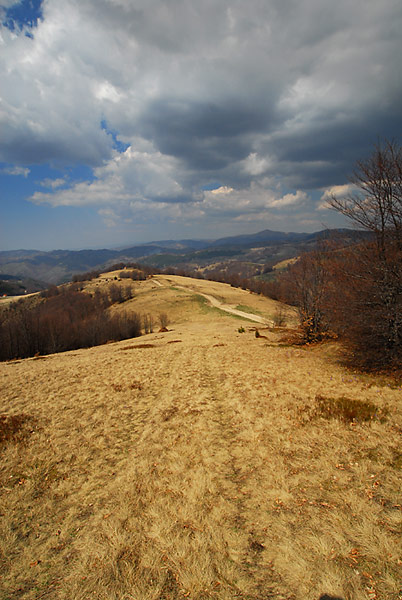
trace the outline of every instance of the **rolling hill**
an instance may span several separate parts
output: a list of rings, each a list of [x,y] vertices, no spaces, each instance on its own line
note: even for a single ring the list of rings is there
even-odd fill
[[[271,300],[220,283],[164,275],[136,283],[135,298],[109,310],[133,310],[156,317],[163,312],[169,315],[168,331],[155,331],[142,337],[93,348],[0,363],[1,399],[0,419],[1,473],[0,567],[2,598],[11,600],[70,599],[240,600],[398,599],[401,577],[400,539],[402,534],[400,437],[402,430],[401,383],[389,378],[346,371],[340,362],[339,347],[334,342],[313,347],[297,347],[282,338],[287,332],[270,326],[280,305]],[[86,292],[109,285],[114,274],[87,283]],[[295,326],[294,310],[285,307],[287,327]],[[238,310],[243,316],[223,311],[228,307]],[[252,320],[259,316],[267,325]]]
[[[0,280],[8,276],[24,279],[28,278],[38,281],[38,290],[49,284],[58,284],[70,281],[74,274],[107,267],[114,263],[135,261],[160,268],[173,267],[186,270],[205,269],[213,265],[236,261],[239,265],[239,269],[252,267],[251,271],[257,275],[265,266],[271,267],[278,262],[297,256],[301,252],[312,248],[327,235],[337,236],[345,244],[355,241],[361,233],[351,230],[322,231],[313,234],[301,233],[287,233],[265,230],[256,234],[235,236],[213,240],[168,240],[132,246],[118,250],[105,249],[72,251],[68,250],[55,250],[48,253],[34,250],[21,250],[0,252]]]

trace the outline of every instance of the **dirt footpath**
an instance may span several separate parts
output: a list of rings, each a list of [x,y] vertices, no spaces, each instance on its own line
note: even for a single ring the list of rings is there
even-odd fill
[[[185,291],[189,292],[189,291],[199,295],[207,299],[210,304],[214,307],[225,312],[241,317],[266,326],[274,326],[274,321],[266,319],[261,316],[236,309],[236,308],[228,304],[223,303],[217,298],[209,294],[204,293],[191,286],[176,285],[176,287]],[[159,280],[153,279],[161,288],[163,285]]]

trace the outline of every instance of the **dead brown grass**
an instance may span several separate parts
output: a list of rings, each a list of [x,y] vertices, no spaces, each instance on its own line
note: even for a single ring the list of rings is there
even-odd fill
[[[388,413],[387,408],[380,408],[372,402],[358,399],[351,399],[343,396],[338,398],[327,398],[321,395],[317,395],[315,399],[314,414],[315,417],[322,417],[328,419],[338,419],[346,423],[356,423],[367,422],[377,420],[382,422],[386,420]]]
[[[10,442],[22,442],[26,440],[36,425],[35,417],[22,413],[21,414],[7,415],[6,414],[0,415],[0,446]]]
[[[172,331],[147,335],[152,351],[124,342],[52,356],[43,361],[27,360],[0,365],[2,421],[25,434],[4,436],[0,476],[0,557],[2,600],[86,600],[92,598],[103,600],[233,600],[317,600],[323,593],[349,600],[398,600],[402,572],[401,539],[401,388],[382,378],[345,371],[334,359],[335,348],[280,347],[277,334],[266,331],[268,340],[258,340],[246,321],[246,333],[238,334],[239,320],[213,311],[203,312],[187,291],[176,292],[150,286],[142,294],[153,303],[172,304],[177,320],[170,317]],[[342,418],[344,398],[359,412],[368,407],[369,419]],[[229,287],[227,303],[234,298]]]

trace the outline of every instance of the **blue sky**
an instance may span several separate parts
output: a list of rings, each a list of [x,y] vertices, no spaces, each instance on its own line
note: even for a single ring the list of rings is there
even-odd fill
[[[402,3],[398,0],[340,0],[336,3],[325,0],[169,0],[0,0],[0,250],[23,248],[51,249],[123,246],[156,239],[200,237],[209,238],[268,229],[287,231],[311,231],[344,225],[345,221],[324,204],[329,193],[348,193],[348,179],[356,161],[368,155],[379,138],[393,138],[400,142],[402,118],[402,81],[399,64],[402,48]]]

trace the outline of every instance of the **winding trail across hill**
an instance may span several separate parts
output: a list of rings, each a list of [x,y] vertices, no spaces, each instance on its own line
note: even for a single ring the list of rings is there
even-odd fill
[[[273,325],[273,321],[269,321],[258,315],[241,311],[229,305],[221,303],[218,299],[213,296],[199,292],[195,292],[208,300],[212,306],[231,314],[235,315],[266,325]]]
[[[241,317],[266,326],[273,326],[274,324],[272,320],[265,319],[264,317],[255,314],[242,311],[237,309],[230,305],[223,303],[215,297],[209,294],[206,294],[192,287],[179,285],[174,286],[185,291],[199,295],[207,299],[210,304],[214,307],[225,312]],[[162,283],[156,279],[152,280],[161,287],[164,287]]]

